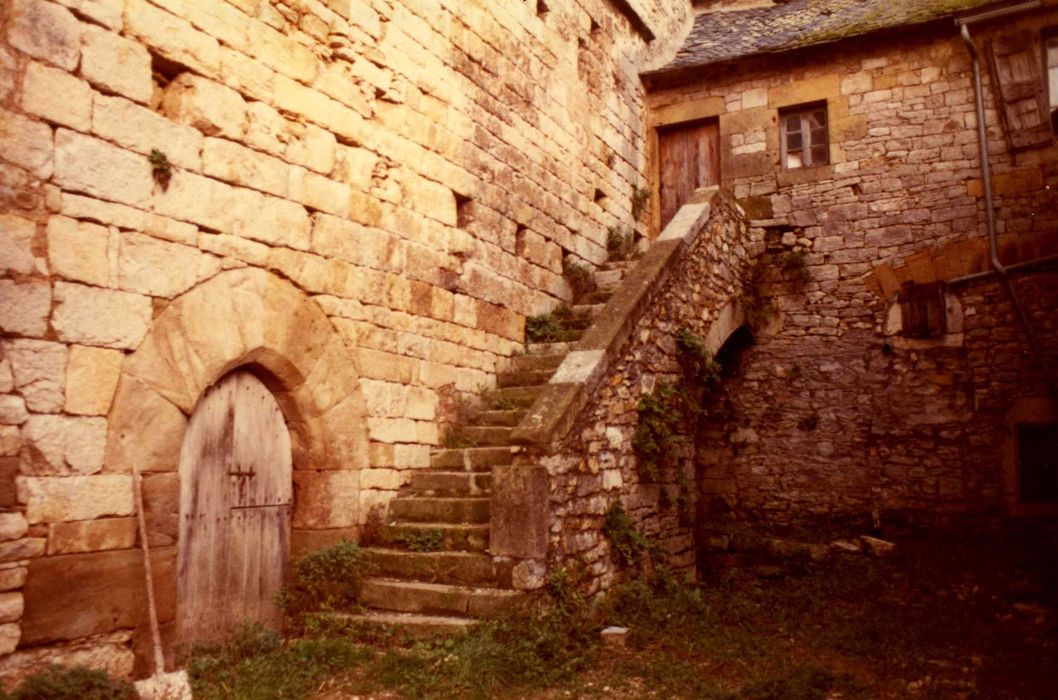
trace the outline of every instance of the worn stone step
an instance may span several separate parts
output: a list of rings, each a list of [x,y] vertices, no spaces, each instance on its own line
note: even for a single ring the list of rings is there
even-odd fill
[[[606,304],[599,303],[591,304],[586,303],[573,306],[572,308],[576,318],[592,320],[602,311]]]
[[[389,578],[434,583],[485,586],[495,586],[497,582],[496,570],[492,557],[481,553],[453,551],[432,551],[426,552],[380,548],[367,548],[366,553],[377,575]]]
[[[478,446],[493,446],[506,445],[510,444],[510,435],[512,431],[512,427],[496,426],[464,426],[459,429],[460,436]]]
[[[418,495],[449,496],[472,496],[488,494],[491,488],[492,478],[491,473],[482,473],[463,471],[447,471],[421,470],[414,473],[412,477],[411,488]]]
[[[524,408],[528,408],[536,398],[544,389],[546,385],[534,385],[530,386],[504,387],[491,392],[492,397],[496,400],[509,402],[512,406]]]
[[[497,375],[497,386],[502,387],[530,386],[546,383],[554,373],[555,369],[539,369],[537,370],[507,371]]]
[[[638,264],[638,259],[627,259],[625,260],[614,260],[608,261],[599,266],[598,270],[595,273],[597,282],[599,283],[598,276],[601,272],[618,271],[624,272],[633,268]]]
[[[552,343],[527,343],[526,348],[526,352],[528,356],[537,355],[560,356],[564,357],[572,348],[575,342],[556,342]]]
[[[617,283],[611,285],[601,286],[592,292],[586,295],[582,301],[586,304],[605,304],[612,296],[616,289]]]
[[[476,414],[470,422],[472,425],[493,426],[514,426],[518,424],[527,412],[527,409],[514,409],[510,410],[487,410]]]
[[[507,368],[508,371],[547,370],[551,370],[556,369],[560,364],[566,353],[563,352],[549,355],[541,354],[529,354],[516,356],[511,359]]]
[[[392,500],[390,506],[390,515],[399,521],[412,522],[482,523],[489,522],[489,497],[443,497],[410,495],[397,497]]]
[[[453,616],[428,615],[377,610],[370,610],[363,613],[326,613],[315,616],[326,622],[328,628],[336,628],[352,632],[367,629],[376,629],[396,631],[415,639],[423,639],[436,636],[458,634],[467,631],[480,621],[473,618]]]
[[[509,447],[471,447],[465,448],[437,450],[431,454],[431,467],[435,469],[448,470],[481,471],[488,471],[494,466],[510,464],[517,450]]]
[[[477,523],[454,523],[432,522],[410,523],[393,523],[381,529],[378,540],[380,544],[391,546],[406,546],[409,541],[422,541],[439,531],[441,535],[441,548],[446,551],[465,551],[482,552],[487,549],[489,542],[489,525]]]
[[[452,616],[456,615],[482,618],[496,616],[509,610],[524,598],[523,592],[510,590],[407,581],[386,578],[372,577],[365,581],[361,590],[361,602],[371,608],[403,612]]]

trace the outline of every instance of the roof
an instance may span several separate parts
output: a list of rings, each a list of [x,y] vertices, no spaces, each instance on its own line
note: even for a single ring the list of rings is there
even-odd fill
[[[835,41],[897,27],[923,23],[948,17],[986,5],[996,4],[996,0],[788,0],[771,7],[733,11],[707,12],[696,16],[692,30],[673,60],[665,66],[651,73],[658,74],[714,64],[755,55],[780,52]]]

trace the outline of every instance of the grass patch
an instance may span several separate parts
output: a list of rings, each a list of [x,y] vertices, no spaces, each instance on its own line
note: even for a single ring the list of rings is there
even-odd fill
[[[406,533],[402,537],[402,541],[409,550],[415,552],[434,552],[441,551],[444,534],[441,529],[433,528]]]
[[[318,612],[352,610],[357,608],[361,584],[371,570],[366,554],[357,544],[343,540],[336,545],[303,555],[294,562],[292,582],[281,590],[275,602],[296,625],[309,613]]]
[[[572,310],[566,306],[562,306],[550,313],[531,316],[526,318],[525,329],[526,342],[568,342],[576,338],[576,330],[573,326],[574,318]]]
[[[138,696],[132,684],[124,680],[113,679],[103,671],[81,667],[66,667],[54,665],[26,678],[9,694],[0,689],[0,700],[137,700]]]
[[[197,648],[188,667],[195,700],[265,700],[306,698],[327,681],[373,659],[376,653],[348,638],[308,638],[284,640],[276,633],[253,626],[243,629],[235,639],[224,645]]]

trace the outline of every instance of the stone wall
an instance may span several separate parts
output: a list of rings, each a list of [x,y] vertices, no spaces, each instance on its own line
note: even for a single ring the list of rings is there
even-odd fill
[[[562,259],[593,265],[605,259],[606,227],[631,223],[631,193],[645,182],[644,94],[636,72],[665,43],[644,38],[675,36],[690,10],[681,3],[654,1],[547,3],[523,0],[400,2],[393,0],[11,0],[0,5],[0,443],[3,471],[0,540],[0,655],[37,644],[0,662],[9,678],[41,661],[45,646],[126,670],[130,629],[142,622],[142,603],[120,587],[64,585],[62,602],[48,602],[57,588],[39,584],[57,568],[82,571],[84,582],[136,575],[130,463],[147,473],[147,507],[160,555],[172,554],[177,452],[185,421],[203,388],[242,362],[255,365],[271,379],[294,435],[299,502],[294,525],[305,535],[350,533],[428,460],[458,395],[490,387],[500,363],[522,346],[524,317],[569,299]],[[19,630],[24,606],[36,628]]]
[[[801,252],[811,280],[791,293],[774,266],[762,271],[762,296],[769,309],[756,327],[756,344],[743,355],[739,373],[725,384],[727,419],[715,421],[699,442],[697,461],[710,519],[758,519],[771,523],[826,519],[931,521],[949,516],[1005,513],[1002,455],[1010,442],[1006,416],[1017,397],[1047,395],[1041,373],[1001,284],[995,278],[948,286],[949,334],[933,341],[902,338],[895,296],[902,282],[944,282],[987,269],[987,243],[970,58],[951,23],[940,24],[877,39],[860,39],[702,74],[696,82],[656,86],[649,99],[657,125],[717,115],[723,144],[722,185],[744,205],[772,257]],[[1058,146],[1012,153],[1002,130],[985,61],[986,116],[1002,259],[1007,265],[1058,252]],[[778,108],[826,99],[830,123],[830,165],[783,171],[779,161]],[[1054,317],[1058,286],[1054,273],[1041,272],[1015,279],[1054,368],[1058,348]],[[1058,24],[1058,13],[1050,10],[975,29],[979,48],[1000,32]]]
[[[676,333],[682,327],[697,335],[709,351],[715,353],[743,322],[739,304],[745,275],[762,243],[753,241],[742,211],[729,198],[711,194],[705,196],[705,215],[696,220],[701,203],[685,206],[638,265],[628,274],[603,311],[568,356],[594,357],[594,369],[583,367],[580,383],[588,399],[564,421],[556,423],[541,415],[538,440],[516,459],[511,472],[536,468],[546,469],[548,566],[570,569],[590,593],[610,587],[625,569],[604,529],[606,511],[619,499],[637,531],[659,544],[664,554],[653,559],[677,571],[693,571],[695,560],[693,530],[695,513],[693,417],[680,421],[675,431],[685,439],[665,446],[679,457],[656,478],[645,473],[632,443],[640,417],[637,407],[641,397],[665,383],[685,387],[677,356]],[[525,538],[537,529],[521,523],[510,539]],[[569,385],[554,383],[565,374],[561,367],[550,385],[559,397]],[[504,545],[493,518],[492,548]],[[507,473],[496,471],[496,490],[502,490]],[[517,509],[517,504],[505,504],[494,494],[493,507]],[[545,396],[541,397],[521,426],[529,424]],[[522,439],[528,442],[535,431],[520,429]]]

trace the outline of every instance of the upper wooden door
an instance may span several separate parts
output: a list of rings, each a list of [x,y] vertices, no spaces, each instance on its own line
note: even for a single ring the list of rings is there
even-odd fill
[[[665,227],[683,204],[687,202],[696,189],[720,184],[720,174],[719,121],[714,119],[707,121],[658,129],[660,179],[661,229]]]
[[[180,457],[180,524],[178,554],[178,632],[181,643],[216,640],[234,632],[241,624],[255,622],[276,627],[281,619],[273,598],[279,592],[289,552],[292,493],[292,465],[290,435],[276,400],[262,382],[249,372],[236,370],[209,389],[197,405],[186,430]]]

